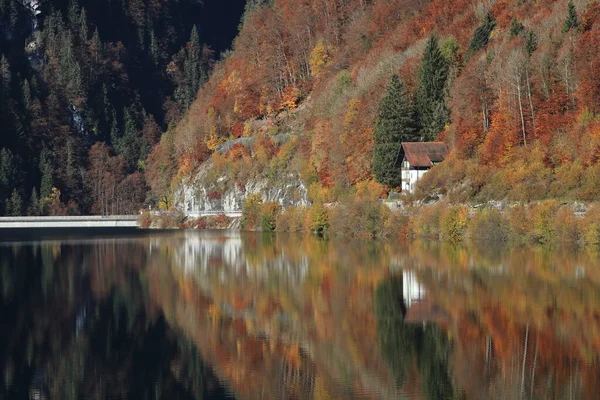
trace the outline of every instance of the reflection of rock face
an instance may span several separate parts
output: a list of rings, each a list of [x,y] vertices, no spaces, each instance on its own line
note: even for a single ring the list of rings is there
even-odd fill
[[[194,277],[203,276],[218,276],[221,283],[239,276],[243,276],[254,281],[261,281],[272,279],[276,275],[292,284],[302,284],[308,270],[308,257],[292,258],[283,250],[273,257],[251,260],[244,252],[242,238],[239,232],[230,231],[216,233],[212,236],[206,235],[199,235],[195,232],[187,232],[185,237],[175,249],[175,265]]]

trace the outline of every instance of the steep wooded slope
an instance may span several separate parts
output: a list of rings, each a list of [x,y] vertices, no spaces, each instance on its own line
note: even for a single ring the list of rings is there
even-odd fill
[[[101,2],[88,0],[0,0],[0,214],[127,213],[136,212],[146,199],[147,188],[144,181],[145,159],[167,125],[177,121],[195,99],[198,89],[207,79],[214,57],[209,45],[219,52],[229,47],[243,9],[243,0],[231,1],[225,11],[221,0],[196,1],[110,0]]]
[[[393,73],[399,74],[412,94],[416,92],[422,55],[428,38],[435,34],[449,69],[446,101],[451,121],[436,135],[451,146],[452,157],[429,174],[419,195],[424,196],[434,190],[452,194],[457,200],[508,198],[518,200],[530,200],[547,197],[598,199],[600,145],[600,85],[599,78],[600,4],[596,1],[529,1],[507,0],[487,1],[333,0],[273,1],[251,1],[232,52],[220,63],[180,124],[166,135],[150,157],[150,184],[167,198],[174,187],[159,184],[174,177],[174,183],[190,175],[222,141],[251,135],[257,138],[252,146],[235,145],[210,157],[216,177],[226,175],[239,185],[253,176],[275,176],[291,172],[300,174],[313,201],[334,201],[358,183],[372,180],[373,132],[378,106]],[[274,144],[269,137],[278,132],[290,137],[283,147]]]

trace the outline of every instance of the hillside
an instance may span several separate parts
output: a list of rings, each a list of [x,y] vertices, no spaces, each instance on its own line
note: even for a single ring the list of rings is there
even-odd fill
[[[178,121],[195,99],[198,89],[206,80],[219,53],[228,49],[235,35],[244,4],[243,0],[232,1],[225,7],[221,0],[198,1],[112,0],[102,2],[87,0],[0,0],[0,215],[74,214],[83,213],[105,214],[134,213],[147,202],[147,188],[144,176],[146,158],[164,130]]]
[[[235,188],[241,197],[253,191],[258,181],[274,187],[296,187],[288,205],[307,201],[328,203],[343,199],[357,190],[385,194],[387,188],[373,182],[374,129],[381,102],[393,74],[398,74],[406,89],[410,107],[416,108],[419,137],[443,140],[452,149],[449,159],[432,170],[420,186],[415,198],[425,198],[434,193],[446,195],[453,201],[511,200],[528,201],[547,198],[597,200],[600,196],[600,56],[597,51],[600,40],[600,5],[597,1],[509,0],[485,1],[340,0],[250,1],[232,51],[218,64],[180,124],[166,132],[148,160],[148,182],[159,199],[190,207],[189,198],[215,206]],[[434,36],[443,59],[443,92],[434,112],[427,101],[423,54]]]

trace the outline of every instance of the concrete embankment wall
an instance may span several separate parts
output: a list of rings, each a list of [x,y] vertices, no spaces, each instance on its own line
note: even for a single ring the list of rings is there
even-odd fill
[[[40,217],[0,217],[0,229],[6,229],[13,228],[17,229],[30,228],[90,228],[121,227],[126,228],[137,227],[137,216],[74,216]]]

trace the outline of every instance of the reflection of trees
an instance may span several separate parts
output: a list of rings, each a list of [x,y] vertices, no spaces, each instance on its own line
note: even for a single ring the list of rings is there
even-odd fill
[[[0,398],[27,398],[32,397],[66,399],[139,398],[200,399],[205,397],[209,389],[220,391],[218,382],[204,364],[195,348],[187,343],[180,343],[178,337],[161,316],[154,317],[147,299],[147,291],[143,276],[129,267],[140,268],[140,258],[132,257],[144,249],[139,243],[131,242],[125,245],[109,242],[70,246],[58,242],[50,244],[0,247],[0,326],[12,328],[0,330],[0,370],[4,372],[0,378]],[[102,288],[100,298],[90,297],[90,287]]]
[[[420,374],[424,393],[428,399],[449,399],[454,398],[454,394],[449,363],[451,351],[451,346],[443,331],[435,325],[430,324],[423,326],[403,323],[407,311],[403,299],[403,286],[402,278],[397,275],[377,286],[375,294],[375,311],[377,319],[377,329],[381,350],[391,369],[398,386],[403,386],[416,362]]]
[[[381,284],[377,289],[375,293],[375,311],[377,319],[377,328],[378,336],[383,355],[388,362],[396,380],[397,385],[401,387],[406,379],[414,358],[416,339],[417,341],[415,326],[404,324],[404,317],[406,313],[406,308],[402,299],[402,277],[393,277],[388,281]]]

